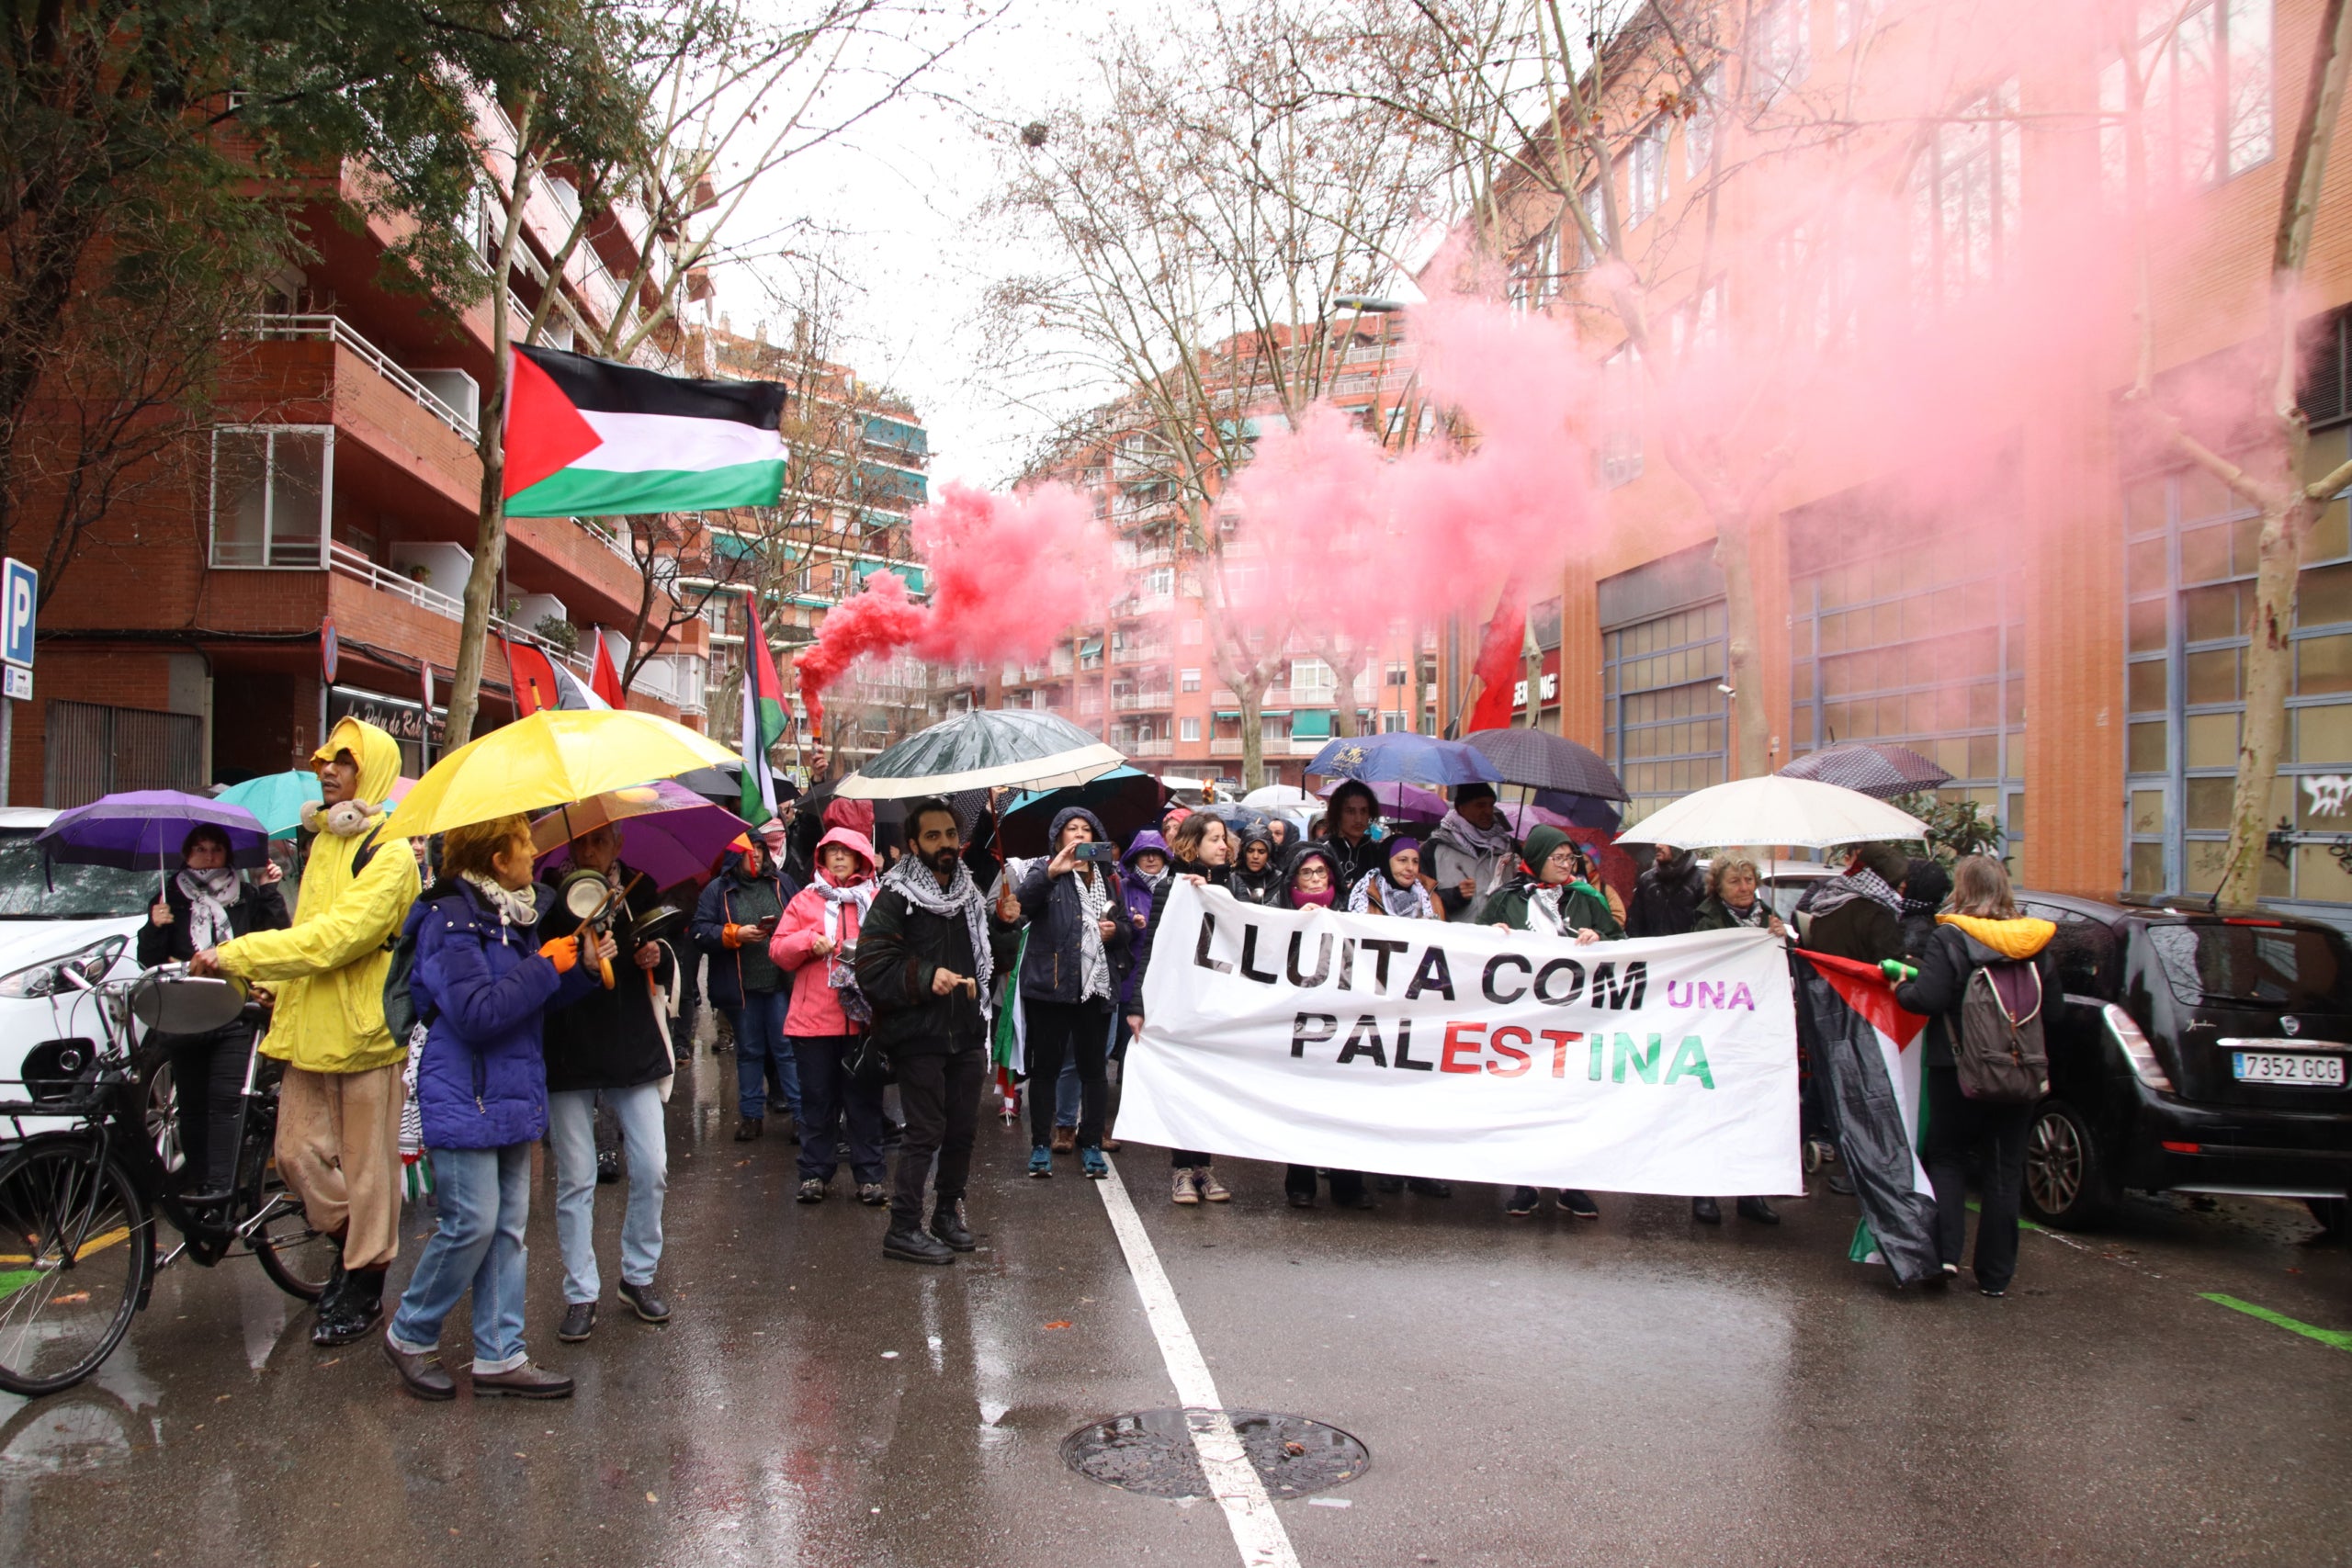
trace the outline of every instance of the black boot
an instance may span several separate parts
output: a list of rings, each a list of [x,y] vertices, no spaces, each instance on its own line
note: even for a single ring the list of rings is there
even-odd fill
[[[314,1344],[322,1346],[342,1342],[327,1337],[330,1332],[329,1325],[339,1318],[343,1309],[342,1304],[349,1288],[349,1279],[337,1251],[327,1280],[315,1304],[315,1318],[312,1338]]]
[[[1747,1196],[1737,1199],[1736,1211],[1743,1219],[1767,1224],[1779,1224],[1781,1218],[1764,1198],[1759,1196]]]
[[[368,1334],[382,1317],[381,1294],[385,1271],[381,1269],[351,1269],[344,1278],[345,1288],[330,1308],[324,1301],[311,1338],[315,1346],[329,1347],[349,1344]]]
[[[1722,1215],[1717,1200],[1712,1197],[1698,1197],[1691,1200],[1691,1216],[1695,1222],[1709,1224],[1721,1224]]]
[[[961,1200],[941,1199],[936,1201],[929,1227],[930,1235],[957,1253],[973,1252],[976,1247],[976,1240],[963,1215]]]
[[[886,1258],[914,1263],[939,1265],[953,1264],[956,1254],[948,1246],[929,1233],[911,1227],[894,1224],[885,1236],[882,1251]]]

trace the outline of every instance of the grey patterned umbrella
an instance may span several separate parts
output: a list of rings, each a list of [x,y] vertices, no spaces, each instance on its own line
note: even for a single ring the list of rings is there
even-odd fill
[[[836,793],[846,798],[894,799],[1001,786],[1043,789],[1087,782],[1125,762],[1122,753],[1064,719],[1041,710],[975,711],[956,716],[895,744],[839,782]]]
[[[1474,731],[1463,739],[1495,764],[1504,782],[1548,791],[1614,801],[1626,801],[1630,796],[1619,779],[1598,754],[1573,740],[1536,729],[1514,728]]]
[[[1951,776],[1928,759],[1903,746],[1883,742],[1854,741],[1837,744],[1798,758],[1778,771],[1781,775],[1831,784],[1878,798],[1889,799],[1918,791],[1935,789],[1950,782]]]

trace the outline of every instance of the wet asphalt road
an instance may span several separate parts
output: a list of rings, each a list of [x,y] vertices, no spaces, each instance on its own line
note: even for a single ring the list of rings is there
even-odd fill
[[[1227,1405],[1296,1413],[1347,1428],[1373,1450],[1367,1473],[1277,1511],[1302,1564],[2031,1563],[2332,1563],[2352,1561],[2352,1353],[2201,1298],[2222,1292],[2324,1330],[2352,1330],[2352,1258],[2288,1204],[2143,1200],[2098,1238],[2030,1235],[2012,1296],[1888,1292],[1882,1272],[1845,1262],[1851,1200],[1787,1201],[1781,1228],[1693,1226],[1681,1201],[1600,1195],[1602,1221],[1506,1220],[1496,1189],[1385,1200],[1376,1213],[1287,1210],[1277,1168],[1228,1162],[1229,1207],[1171,1208],[1161,1152],[1132,1145],[1116,1158]],[[537,1357],[580,1378],[573,1401],[420,1404],[401,1394],[374,1343],[314,1351],[307,1317],[247,1260],[167,1270],[121,1349],[90,1384],[34,1404],[0,1396],[0,1563],[803,1564],[1235,1564],[1241,1560],[1216,1504],[1159,1501],[1076,1478],[1058,1461],[1062,1437],[1094,1418],[1172,1404],[1170,1378],[1098,1192],[1067,1163],[1050,1184],[1022,1177],[1023,1138],[987,1120],[971,1206],[982,1250],[948,1269],[883,1263],[878,1213],[842,1201],[797,1207],[789,1144],[732,1144],[731,1058],[701,1056],[673,1099],[666,1285],[677,1315],[661,1329],[616,1314],[610,1296],[621,1189],[601,1190],[608,1302],[593,1341],[563,1347],[551,1184],[534,1192],[529,1336]],[[412,1214],[396,1286],[429,1223]],[[444,1346],[463,1367],[465,1325],[453,1319]]]

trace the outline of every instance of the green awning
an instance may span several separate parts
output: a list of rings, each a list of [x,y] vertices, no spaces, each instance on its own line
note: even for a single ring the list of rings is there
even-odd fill
[[[1221,721],[1227,720],[1237,721],[1242,716],[1238,710],[1218,710],[1214,715],[1215,718]]]
[[[1093,657],[1102,653],[1102,641],[1098,638],[1081,645],[1080,651],[1081,657]]]
[[[1327,738],[1332,734],[1333,714],[1327,710],[1296,710],[1292,715],[1291,733],[1293,737]]]

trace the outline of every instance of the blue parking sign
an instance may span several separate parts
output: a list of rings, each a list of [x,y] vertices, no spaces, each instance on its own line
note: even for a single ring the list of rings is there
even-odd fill
[[[35,623],[38,596],[38,571],[11,557],[0,561],[0,661],[28,670],[34,663]]]

